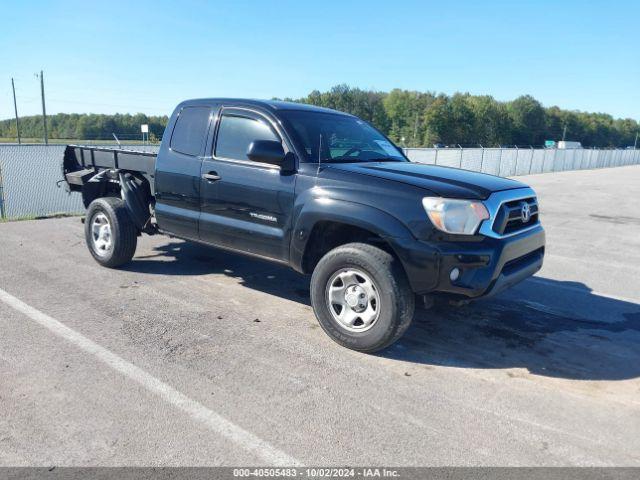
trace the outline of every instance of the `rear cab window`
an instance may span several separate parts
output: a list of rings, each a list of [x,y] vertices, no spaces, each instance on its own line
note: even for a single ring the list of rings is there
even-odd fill
[[[193,106],[189,107],[184,107],[180,112],[173,130],[170,143],[170,148],[175,151],[186,155],[197,156],[202,152],[206,138],[209,123],[211,108],[207,106]]]
[[[219,158],[250,161],[246,154],[249,146],[253,141],[260,140],[269,140],[281,142],[279,137],[266,122],[258,119],[232,114],[223,114],[221,118],[217,138],[215,149],[215,157]]]

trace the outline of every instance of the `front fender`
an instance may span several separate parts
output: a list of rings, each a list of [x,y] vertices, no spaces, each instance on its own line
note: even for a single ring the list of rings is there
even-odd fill
[[[409,239],[413,238],[411,233],[406,226],[393,216],[372,206],[341,200],[308,196],[305,202],[298,210],[292,233],[290,252],[290,263],[293,268],[302,272],[304,268],[302,264],[305,250],[314,226],[319,222],[331,221],[364,229],[372,232],[388,241],[393,246],[400,239]]]

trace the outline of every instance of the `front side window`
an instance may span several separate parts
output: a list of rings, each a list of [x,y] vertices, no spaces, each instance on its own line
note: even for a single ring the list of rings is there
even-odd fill
[[[239,160],[249,160],[246,154],[251,143],[257,140],[268,140],[280,142],[280,138],[276,135],[267,123],[253,118],[231,115],[222,115],[215,150],[215,157]]]
[[[298,143],[304,150],[308,162],[352,162],[375,161],[408,161],[399,149],[368,123],[356,117],[329,113],[298,110],[280,111],[280,115],[288,126],[288,131],[294,132]]]
[[[180,112],[173,131],[170,143],[171,149],[184,154],[192,156],[196,156],[201,153],[206,137],[210,114],[210,107],[185,107]]]

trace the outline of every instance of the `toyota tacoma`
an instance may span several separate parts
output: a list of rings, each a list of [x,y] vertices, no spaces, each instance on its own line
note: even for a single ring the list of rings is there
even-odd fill
[[[546,240],[534,191],[518,181],[459,169],[410,162],[401,150],[370,124],[350,114],[313,106],[287,102],[232,99],[200,99],[181,102],[170,117],[157,155],[129,150],[68,145],[64,153],[63,170],[69,191],[80,192],[87,211],[84,222],[86,240],[90,253],[101,266],[116,268],[132,260],[140,234],[164,234],[281,263],[311,277],[310,297],[320,327],[337,343],[355,350],[374,353],[399,339],[411,323],[417,300],[442,296],[454,301],[465,301],[493,295],[536,273],[542,266]]]

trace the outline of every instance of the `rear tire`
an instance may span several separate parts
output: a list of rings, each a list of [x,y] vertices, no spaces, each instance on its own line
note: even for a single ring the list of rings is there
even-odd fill
[[[138,230],[133,223],[127,211],[123,200],[115,197],[104,197],[92,201],[88,208],[85,223],[85,237],[89,250],[96,261],[103,266],[111,268],[119,267],[130,261],[136,251]]]
[[[394,256],[376,246],[360,243],[351,243],[336,248],[327,253],[319,262],[313,272],[311,282],[311,300],[314,311],[321,327],[332,339],[341,345],[354,350],[371,353],[384,349],[399,339],[408,328],[413,318],[415,305],[415,298],[402,267]]]

